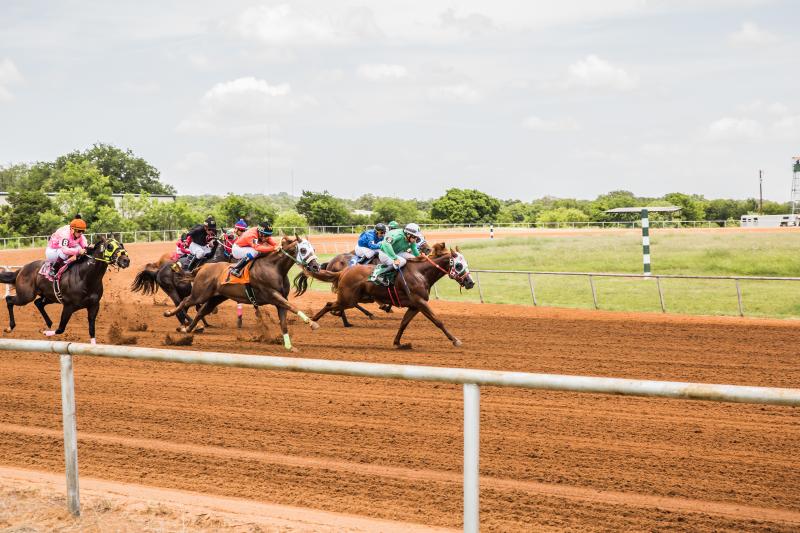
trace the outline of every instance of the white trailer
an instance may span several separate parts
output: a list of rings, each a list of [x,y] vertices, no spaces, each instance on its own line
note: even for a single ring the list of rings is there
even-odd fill
[[[800,225],[800,215],[796,214],[761,215],[751,214],[741,216],[741,227],[795,227]]]

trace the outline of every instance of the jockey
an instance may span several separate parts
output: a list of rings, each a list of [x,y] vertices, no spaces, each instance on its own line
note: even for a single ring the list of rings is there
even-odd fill
[[[190,253],[189,246],[191,239],[187,233],[182,233],[178,241],[176,241],[176,248],[175,252],[172,257],[172,261],[176,261],[182,257]]]
[[[51,267],[50,271],[51,277],[55,277],[65,261],[71,258],[76,257],[84,253],[88,243],[84,234],[86,230],[87,226],[84,220],[78,215],[69,224],[62,227],[52,234],[45,252],[46,259],[51,262]]]
[[[421,255],[417,247],[417,242],[423,241],[423,236],[417,223],[408,223],[402,231],[401,229],[390,230],[383,241],[378,254],[380,265],[374,271],[370,278],[373,282],[389,268],[399,269],[406,265],[407,260]]]
[[[207,255],[211,253],[211,241],[215,238],[217,231],[216,222],[212,216],[208,216],[203,224],[199,224],[193,227],[189,230],[188,235],[191,240],[189,244],[189,250],[193,257],[187,268],[188,271],[192,271]]]
[[[270,222],[264,221],[259,226],[250,228],[246,231],[237,239],[232,248],[232,256],[240,261],[230,268],[231,275],[240,277],[247,263],[260,255],[276,250],[278,244],[272,237],[273,229]]]
[[[225,250],[226,256],[232,256],[232,247],[235,242],[247,229],[247,224],[244,219],[240,219],[235,223],[234,228],[224,233],[223,245]]]
[[[367,230],[361,233],[354,251],[354,255],[350,262],[350,266],[360,263],[365,258],[367,263],[377,254],[381,247],[381,243],[383,240],[387,229],[385,224],[378,222],[372,230]]]

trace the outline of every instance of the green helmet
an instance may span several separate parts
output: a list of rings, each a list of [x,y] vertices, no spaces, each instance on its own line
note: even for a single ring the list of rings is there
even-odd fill
[[[397,221],[391,220],[387,225],[390,230],[397,229],[400,227]]]

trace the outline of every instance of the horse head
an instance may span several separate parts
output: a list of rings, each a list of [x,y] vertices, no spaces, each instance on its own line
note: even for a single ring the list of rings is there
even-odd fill
[[[448,275],[463,287],[469,290],[473,288],[475,284],[471,277],[467,260],[461,252],[458,246],[454,249],[450,248],[450,259],[449,261],[450,267]]]
[[[122,242],[112,236],[108,238],[101,236],[97,242],[87,247],[87,254],[95,261],[101,262],[121,268],[126,268],[130,266],[130,259],[126,250]]]
[[[281,250],[295,261],[296,264],[313,272],[317,272],[321,269],[313,246],[309,241],[296,234],[293,238],[288,236],[284,236],[281,241]]]

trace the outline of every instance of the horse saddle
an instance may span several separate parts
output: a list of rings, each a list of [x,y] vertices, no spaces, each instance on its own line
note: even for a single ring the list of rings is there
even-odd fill
[[[370,260],[371,259],[364,256],[359,256],[355,255],[350,259],[349,264],[349,266],[353,266],[359,264],[368,264]]]
[[[193,258],[193,255],[189,254],[188,254],[179,258],[176,263],[180,266],[182,270],[186,271],[188,268]]]
[[[248,285],[250,282],[250,272],[253,261],[249,261],[242,270],[242,275],[238,277],[231,274],[230,268],[225,268],[220,275],[219,280],[220,285],[233,284],[239,284]]]
[[[55,278],[51,273],[54,262],[48,261],[44,261],[37,274],[41,275],[51,282],[55,282],[56,280],[60,280],[63,274],[66,270],[74,261],[68,261],[63,264],[56,273]]]
[[[377,285],[388,287],[393,285],[397,275],[397,270],[393,268],[389,268],[379,263],[374,269],[369,279],[369,280]]]

